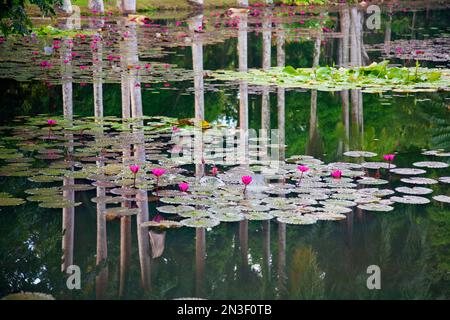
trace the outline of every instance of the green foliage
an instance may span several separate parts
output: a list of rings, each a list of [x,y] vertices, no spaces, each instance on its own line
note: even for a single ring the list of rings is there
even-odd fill
[[[284,0],[280,1],[284,4],[291,5],[313,5],[311,4],[318,5],[322,5],[327,3],[330,1],[324,0]]]
[[[13,33],[24,34],[29,33],[32,25],[25,9],[26,4],[37,5],[44,16],[54,15],[54,6],[60,4],[62,0],[11,0],[9,1],[0,1],[0,30],[1,34],[6,35]]]
[[[328,66],[313,68],[296,68],[289,66],[282,68],[273,68],[268,71],[256,70],[251,70],[247,73],[230,71],[220,71],[213,73],[213,76],[220,80],[244,80],[256,85],[277,85],[289,88],[297,88],[313,89],[325,91],[336,91],[348,89],[366,89],[365,92],[380,92],[388,90],[392,90],[401,92],[428,91],[446,87],[450,84],[450,76],[447,69],[435,69],[419,68],[418,62],[415,68],[397,67],[388,67],[388,61],[384,61],[380,63],[373,63],[368,66],[348,68],[337,68]]]
[[[44,36],[57,38],[58,37],[72,37],[79,34],[83,34],[92,35],[96,33],[94,31],[84,30],[64,30],[48,25],[46,26],[42,26],[38,28],[34,28],[32,29],[35,34],[39,36]]]

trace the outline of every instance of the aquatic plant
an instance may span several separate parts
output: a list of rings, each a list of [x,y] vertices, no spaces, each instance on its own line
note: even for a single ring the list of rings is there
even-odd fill
[[[342,175],[342,171],[340,170],[336,170],[332,172],[331,175],[333,179],[341,179]]]
[[[250,176],[242,176],[241,180],[244,184],[244,188],[243,192],[244,194],[246,193],[246,189],[248,185],[252,182],[252,177]]]
[[[216,79],[223,80],[244,80],[256,85],[275,85],[288,88],[301,88],[328,91],[337,91],[351,89],[363,89],[364,92],[382,92],[388,90],[403,92],[428,91],[435,91],[441,88],[444,89],[450,85],[450,71],[446,69],[412,68],[400,67],[388,67],[389,61],[386,60],[379,63],[375,62],[368,66],[346,68],[342,67],[338,68],[329,66],[313,68],[296,68],[289,66],[283,68],[277,67],[272,68],[267,71],[252,69],[247,72],[239,72],[227,70],[218,70],[212,74]]]
[[[133,186],[135,189],[136,185],[136,176],[140,168],[138,165],[130,165],[129,168],[130,170],[133,174]]]
[[[385,154],[384,156],[383,154],[384,161],[385,159],[388,163],[388,171],[391,167],[391,165],[395,157],[395,154]]]
[[[299,184],[300,184],[303,177],[303,174],[308,171],[309,171],[309,167],[303,165],[299,165],[297,168],[301,173],[299,180]]]
[[[184,192],[188,192],[187,191],[189,188],[189,184],[185,182],[181,183],[178,186],[180,191]]]

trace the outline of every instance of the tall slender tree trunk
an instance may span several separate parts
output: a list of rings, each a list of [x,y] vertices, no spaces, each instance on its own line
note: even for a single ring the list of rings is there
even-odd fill
[[[62,0],[62,3],[61,8],[65,13],[69,14],[73,13],[73,8],[71,2],[71,0]]]
[[[279,152],[280,160],[283,161],[285,160],[285,89],[280,87],[277,90],[277,105],[278,113],[277,117],[278,119],[278,134]],[[285,42],[285,33],[281,24],[277,34],[277,67],[285,67],[285,50],[284,46]]]
[[[136,0],[122,0],[121,5],[121,10],[123,14],[132,14],[136,13]]]
[[[260,148],[260,156],[263,162],[269,160],[268,153],[268,141],[270,129],[270,88],[267,86],[263,86],[262,89],[261,115]],[[263,26],[262,37],[262,70],[269,70],[271,66],[271,36],[272,30],[271,11],[265,10],[262,25]]]
[[[194,78],[194,107],[195,121],[194,144],[194,158],[196,174],[196,178],[199,179],[204,176],[205,172],[204,171],[203,154],[204,150],[202,126],[204,118],[204,87],[203,64],[203,47],[201,34],[199,34],[195,31],[198,31],[203,22],[203,14],[196,15],[188,21],[189,26],[192,36],[192,58]]]
[[[204,297],[205,291],[204,293],[205,279],[205,269],[206,247],[206,228],[196,228],[196,240],[195,238],[196,245],[196,271],[195,275],[196,281],[196,297]]]
[[[278,225],[278,271],[277,269],[278,277],[278,299],[282,299],[286,298],[287,284],[286,269],[286,224],[279,222]]]
[[[104,5],[103,0],[89,0],[88,4],[88,8],[91,10],[94,10],[98,12],[96,13],[104,13]]]
[[[248,131],[249,127],[248,110],[248,82],[241,80],[239,83],[239,117],[240,139],[240,146],[239,151],[240,153],[238,157],[240,164],[245,166],[249,163],[248,155]],[[239,71],[243,72],[247,72],[248,68],[248,41],[247,36],[248,32],[247,27],[248,27],[247,22],[248,18],[246,13],[239,16],[238,33],[238,41],[237,48],[239,59]]]

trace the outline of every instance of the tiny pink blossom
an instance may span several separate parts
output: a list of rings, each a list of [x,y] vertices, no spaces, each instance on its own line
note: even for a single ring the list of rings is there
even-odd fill
[[[48,119],[47,122],[47,124],[51,126],[56,124],[56,120],[50,119]]]
[[[185,192],[189,189],[189,184],[185,182],[181,183],[178,186],[180,191]]]
[[[252,181],[252,177],[250,176],[242,176],[241,181],[242,179],[242,181],[245,185],[249,185]]]
[[[309,171],[309,167],[302,165],[301,165],[297,167],[298,170],[303,173],[304,172],[305,172]]]
[[[211,170],[212,175],[215,176],[218,174],[218,168],[217,167],[213,167]]]
[[[390,162],[394,160],[395,156],[395,154],[386,154],[383,156],[384,160],[385,160]]]
[[[164,169],[155,168],[151,170],[152,174],[156,176],[156,177],[160,177],[161,176],[165,173],[166,173],[166,170]]]
[[[342,171],[340,170],[336,170],[332,172],[331,175],[332,177],[336,179],[340,179],[342,176]]]
[[[135,174],[139,171],[140,167],[137,165],[130,165],[129,168],[132,173]]]

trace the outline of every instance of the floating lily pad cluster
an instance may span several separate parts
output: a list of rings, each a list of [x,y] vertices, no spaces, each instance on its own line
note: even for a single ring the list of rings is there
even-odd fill
[[[299,88],[312,89],[324,91],[337,91],[349,89],[361,89],[365,92],[381,92],[389,90],[400,92],[433,91],[442,90],[448,90],[450,83],[450,71],[447,69],[430,69],[424,68],[388,67],[388,61],[384,61],[380,63],[375,62],[368,66],[349,68],[322,67],[312,68],[274,67],[267,71],[252,69],[247,72],[237,72],[229,70],[223,70],[212,73],[215,78],[221,80],[244,80],[255,85],[273,85],[290,88]]]
[[[393,211],[395,203],[412,204],[425,204],[431,201],[424,196],[434,193],[433,189],[423,186],[440,184],[445,188],[449,177],[433,178],[425,177],[427,170],[444,170],[447,163],[443,161],[423,161],[414,163],[418,168],[397,168],[392,163],[387,166],[376,153],[362,150],[347,151],[344,155],[348,161],[327,163],[308,155],[294,155],[283,161],[269,163],[258,159],[251,160],[247,165],[223,165],[229,146],[218,147],[213,157],[204,156],[194,172],[193,165],[171,155],[180,137],[194,136],[194,122],[187,119],[178,119],[163,117],[147,117],[123,120],[115,117],[93,118],[56,119],[56,125],[48,126],[46,116],[36,117],[21,117],[17,119],[17,125],[1,127],[2,137],[0,141],[0,176],[29,180],[30,187],[24,191],[26,200],[8,193],[0,193],[0,206],[22,205],[25,201],[36,202],[40,207],[52,209],[74,208],[83,204],[75,201],[75,192],[94,192],[91,200],[108,219],[141,214],[147,202],[156,203],[156,210],[141,227],[177,228],[182,226],[211,228],[222,222],[259,221],[275,219],[281,223],[309,225],[320,221],[341,220],[356,207],[365,211],[382,212]],[[205,151],[216,142],[214,136],[204,134],[203,145]],[[437,202],[448,203],[448,196],[443,194],[432,197]],[[253,182],[245,188],[240,179],[244,176],[251,176]],[[390,190],[391,179],[396,179],[406,184]],[[160,178],[151,173],[153,168],[164,168],[165,172]],[[134,178],[129,165],[138,165],[140,169]],[[204,133],[216,128],[205,122],[202,126]],[[177,186],[183,182],[189,185],[188,190],[180,191]],[[298,165],[308,166],[307,172],[299,173]],[[331,173],[337,170],[342,174],[338,178],[332,177]],[[213,174],[208,172],[214,167],[218,172]],[[436,153],[428,152],[426,156],[433,157]]]

